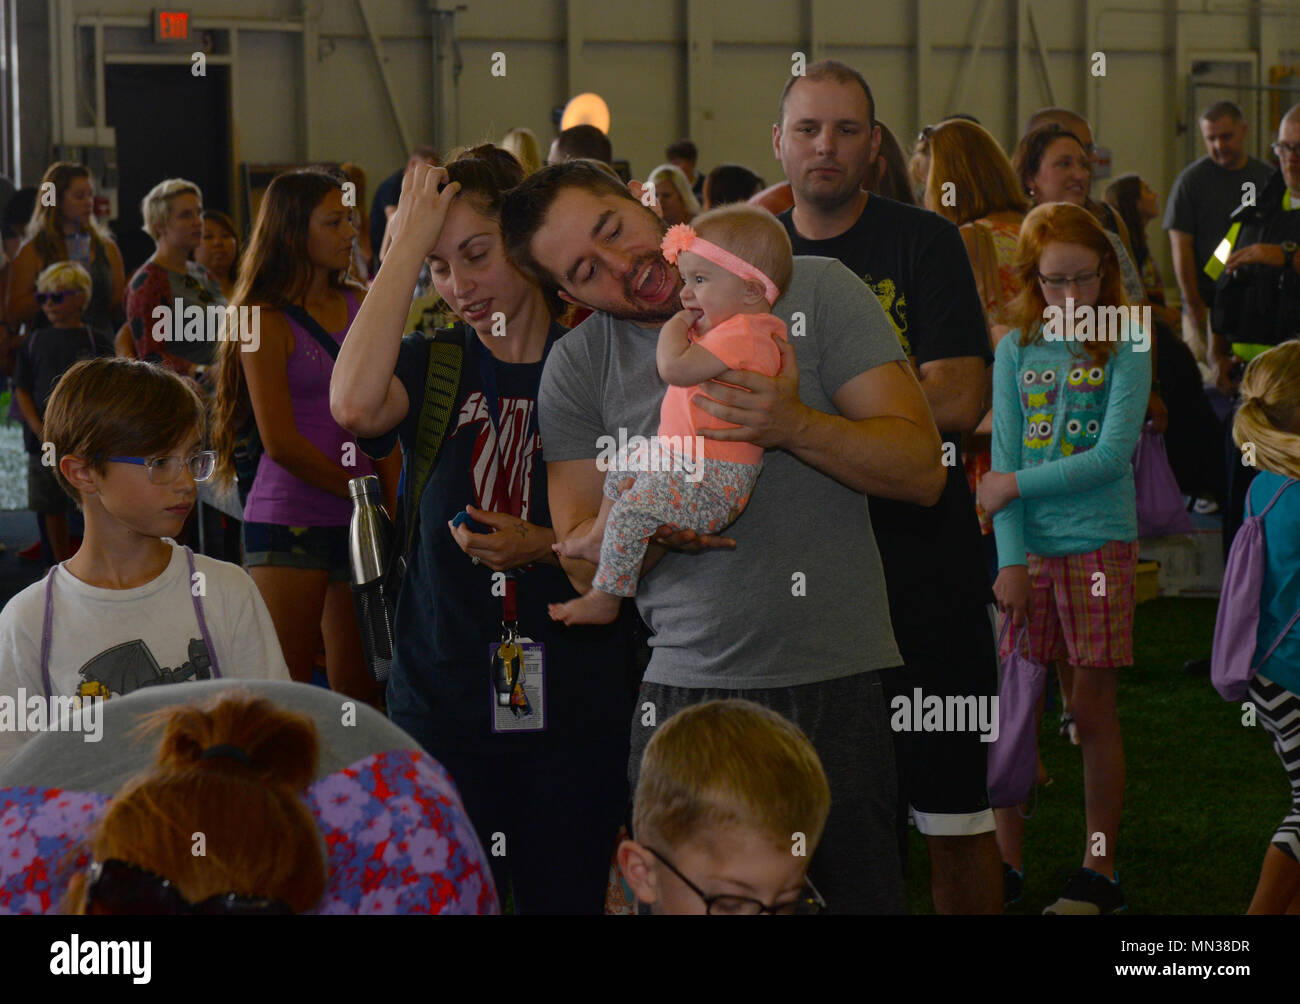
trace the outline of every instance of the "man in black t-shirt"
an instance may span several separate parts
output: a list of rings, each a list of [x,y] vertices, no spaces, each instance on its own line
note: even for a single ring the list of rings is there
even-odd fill
[[[894,632],[906,666],[880,672],[889,700],[899,774],[901,846],[906,847],[905,810],[910,805],[917,826],[927,837],[932,866],[932,892],[938,913],[1001,913],[1001,871],[986,783],[988,735],[981,736],[974,722],[944,721],[942,730],[917,731],[921,716],[911,705],[930,697],[973,698],[996,715],[997,660],[987,606],[992,600],[975,511],[964,474],[956,462],[959,433],[974,429],[985,410],[990,353],[983,309],[958,228],[932,213],[865,192],[881,137],[868,84],[845,64],[824,60],[785,85],[773,147],[792,185],[796,205],[779,217],[790,233],[795,253],[838,258],[873,289],[893,323],[946,442],[947,485],[938,505],[929,508],[871,497],[871,520],[884,567]]]

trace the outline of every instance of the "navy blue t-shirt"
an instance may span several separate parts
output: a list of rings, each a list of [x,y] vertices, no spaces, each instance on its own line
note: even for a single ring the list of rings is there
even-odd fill
[[[511,511],[533,525],[550,526],[546,469],[534,415],[543,362],[512,364],[493,358],[464,324],[451,329],[467,340],[456,404],[437,463],[419,502],[419,528],[397,604],[393,677],[426,704],[434,726],[436,751],[481,752],[571,748],[589,741],[628,736],[640,674],[635,658],[632,604],[624,604],[621,618],[612,625],[568,627],[551,620],[546,606],[578,595],[559,566],[540,563],[516,573],[519,633],[546,646],[546,732],[494,735],[491,731],[489,643],[501,640],[502,598],[493,594],[493,573],[485,564],[475,566],[454,540],[446,523],[468,504],[491,511],[499,477],[505,476]],[[411,402],[406,418],[384,438],[357,441],[372,457],[386,456],[399,438],[406,456],[413,455],[431,344],[421,333],[404,337],[395,370]],[[488,360],[496,377],[504,450],[497,450],[477,359]],[[563,336],[565,328],[552,324],[550,340]]]

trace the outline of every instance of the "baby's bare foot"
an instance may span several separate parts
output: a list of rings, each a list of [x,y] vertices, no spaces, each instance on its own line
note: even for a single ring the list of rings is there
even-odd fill
[[[553,548],[558,555],[572,559],[580,559],[595,563],[599,562],[603,535],[595,536],[588,534],[572,537],[565,541],[556,543]]]
[[[552,619],[571,625],[594,625],[611,623],[617,618],[621,602],[621,597],[593,589],[582,597],[560,604],[549,604],[548,610]]]

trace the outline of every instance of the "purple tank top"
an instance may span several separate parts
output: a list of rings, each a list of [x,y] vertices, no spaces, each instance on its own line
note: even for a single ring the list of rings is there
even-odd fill
[[[374,473],[370,461],[356,444],[355,438],[333,420],[329,407],[329,387],[334,361],[313,336],[286,315],[294,339],[294,348],[287,361],[287,373],[295,426],[298,432],[310,441],[325,455],[360,477]],[[244,509],[245,521],[290,526],[331,527],[348,525],[353,507],[348,499],[333,495],[298,478],[273,461],[268,453],[263,453]],[[359,303],[352,292],[344,291],[348,307],[347,323],[342,330],[330,334],[340,345],[359,308]]]

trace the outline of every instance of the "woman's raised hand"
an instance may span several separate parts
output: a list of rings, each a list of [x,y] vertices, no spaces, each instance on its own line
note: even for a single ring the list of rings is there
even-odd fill
[[[428,254],[437,243],[452,201],[460,187],[458,182],[448,182],[448,173],[444,168],[420,162],[404,174],[398,206],[388,225],[392,245],[412,243],[423,257]]]

